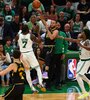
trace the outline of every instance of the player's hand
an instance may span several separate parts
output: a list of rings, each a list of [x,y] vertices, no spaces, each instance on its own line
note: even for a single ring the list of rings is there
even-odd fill
[[[43,17],[45,16],[41,15],[38,17],[42,20],[45,18]]]
[[[77,38],[76,42],[79,46],[81,40],[79,38],[78,40]]]

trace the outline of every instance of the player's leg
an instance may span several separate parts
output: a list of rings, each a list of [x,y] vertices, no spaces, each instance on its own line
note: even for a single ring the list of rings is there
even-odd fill
[[[77,81],[82,91],[82,95],[78,97],[78,99],[83,99],[89,96],[89,93],[86,90],[84,86],[84,83],[83,80],[89,81],[88,80],[86,80],[86,78],[84,77],[85,73],[87,73],[87,71],[89,67],[89,61],[81,61],[81,63],[78,64],[80,66],[77,66],[77,69],[78,69],[78,67],[79,67],[79,70],[77,70],[77,75],[76,76]],[[81,64],[81,65],[80,65]]]
[[[30,74],[30,70],[26,70],[25,72],[26,74],[26,78],[28,83],[31,88],[32,91],[34,92],[38,92],[34,87],[32,83],[31,77]]]
[[[36,69],[39,82],[40,86],[42,92],[46,92],[46,89],[43,84],[43,80],[41,71],[40,66],[38,66],[34,69]]]
[[[86,82],[87,82],[87,83],[90,87],[90,80],[85,76],[85,72],[86,74],[88,70],[90,65],[90,61],[89,60],[85,61],[85,64],[84,64],[82,69],[79,73],[81,74],[81,78]]]
[[[37,71],[38,81],[39,79],[39,84],[40,84],[42,88],[41,89],[44,93],[46,90],[43,85],[42,73],[40,67],[39,63],[35,56],[33,52],[30,52],[30,54],[28,58],[29,58],[28,62],[29,62],[31,67]]]
[[[37,72],[37,74],[39,82],[40,85],[44,85],[42,83],[42,74],[38,60],[37,61],[36,57],[33,52],[30,52],[30,54],[28,58],[30,59],[28,61],[32,69],[35,69]]]
[[[82,93],[82,95],[77,98],[79,99],[83,99],[89,96],[89,94],[86,90],[84,86],[84,81],[83,83],[82,76],[81,75],[77,75],[76,78],[79,85],[81,89]]]
[[[29,68],[27,71],[26,69],[25,71],[26,75],[26,79],[31,89],[34,93],[38,93],[38,92],[34,87],[32,83],[30,72]],[[23,57],[24,61],[28,67],[30,67],[30,61],[29,63],[30,60],[27,55],[23,54]]]
[[[5,100],[16,100],[14,99],[17,92],[15,90],[15,85],[14,85],[8,89],[3,96]]]
[[[84,86],[84,83],[80,75],[78,73],[76,76],[76,79],[82,91],[83,94],[84,92],[85,94],[86,90]]]

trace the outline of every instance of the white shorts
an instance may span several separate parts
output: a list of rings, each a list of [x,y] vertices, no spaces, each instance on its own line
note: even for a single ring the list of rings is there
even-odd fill
[[[38,60],[37,59],[33,51],[28,52],[22,53],[23,57],[28,63],[31,68],[35,68],[39,66]]]
[[[90,66],[90,60],[82,61],[80,60],[77,65],[77,74],[84,75],[86,73],[87,73],[88,70]]]

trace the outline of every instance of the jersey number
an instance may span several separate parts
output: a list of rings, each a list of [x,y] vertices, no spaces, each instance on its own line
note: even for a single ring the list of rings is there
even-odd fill
[[[23,48],[26,48],[27,42],[26,38],[25,40],[22,40]]]

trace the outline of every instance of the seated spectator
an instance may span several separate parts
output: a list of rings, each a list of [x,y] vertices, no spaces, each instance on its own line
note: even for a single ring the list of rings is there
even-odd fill
[[[66,33],[66,37],[71,38],[73,33],[71,29],[71,28],[70,24],[66,23],[64,27],[64,32]],[[76,43],[74,43],[68,42],[68,49],[71,50],[77,51],[79,49]]]
[[[19,12],[20,20],[20,22],[24,22],[24,21],[28,22],[29,20],[29,15],[28,10],[26,6],[22,6]]]
[[[0,44],[0,69],[3,70],[7,68],[9,66],[7,64],[8,62],[11,63],[11,61],[10,57],[8,53],[5,55],[4,49],[2,44]],[[6,76],[6,82],[3,75],[1,78],[1,82],[2,86],[9,85],[9,73],[7,73]]]
[[[79,13],[81,17],[81,19],[84,23],[84,26],[89,19],[90,21],[90,8],[89,3],[86,2],[86,0],[80,0],[80,1],[77,7],[77,13]]]
[[[32,15],[30,18],[29,22],[27,24],[30,31],[32,31],[32,33],[36,36],[38,36],[39,32],[39,25],[37,23],[37,16],[36,15]]]
[[[51,5],[48,12],[47,13],[48,19],[55,20],[57,20],[58,19],[55,6]]]
[[[4,46],[5,53],[9,53],[10,56],[12,56],[14,50],[12,45],[11,44],[11,38],[9,37],[7,37],[5,42],[6,42]]]
[[[64,26],[67,22],[67,18],[66,20],[65,15],[63,11],[62,10],[59,14],[58,18],[58,22],[59,22],[61,26],[60,29],[62,31],[64,31]]]
[[[71,31],[71,27],[70,24],[66,23],[64,26],[64,31],[66,35],[66,37],[71,38],[71,33],[72,35]],[[71,48],[70,48],[72,44],[71,42],[68,42],[68,47],[69,51]]]
[[[80,14],[76,14],[75,21],[74,19],[71,23],[71,27],[73,34],[72,38],[77,39],[78,34],[81,32],[82,32],[83,28],[83,23],[80,19]]]
[[[71,5],[72,6],[70,1],[67,1],[65,8],[64,7],[63,11],[65,14],[66,19],[69,21],[74,18],[75,14],[74,10],[71,9]]]
[[[2,12],[2,16],[3,15],[6,22],[11,22],[12,21],[15,14],[15,13],[10,7],[8,4],[6,4]]]

